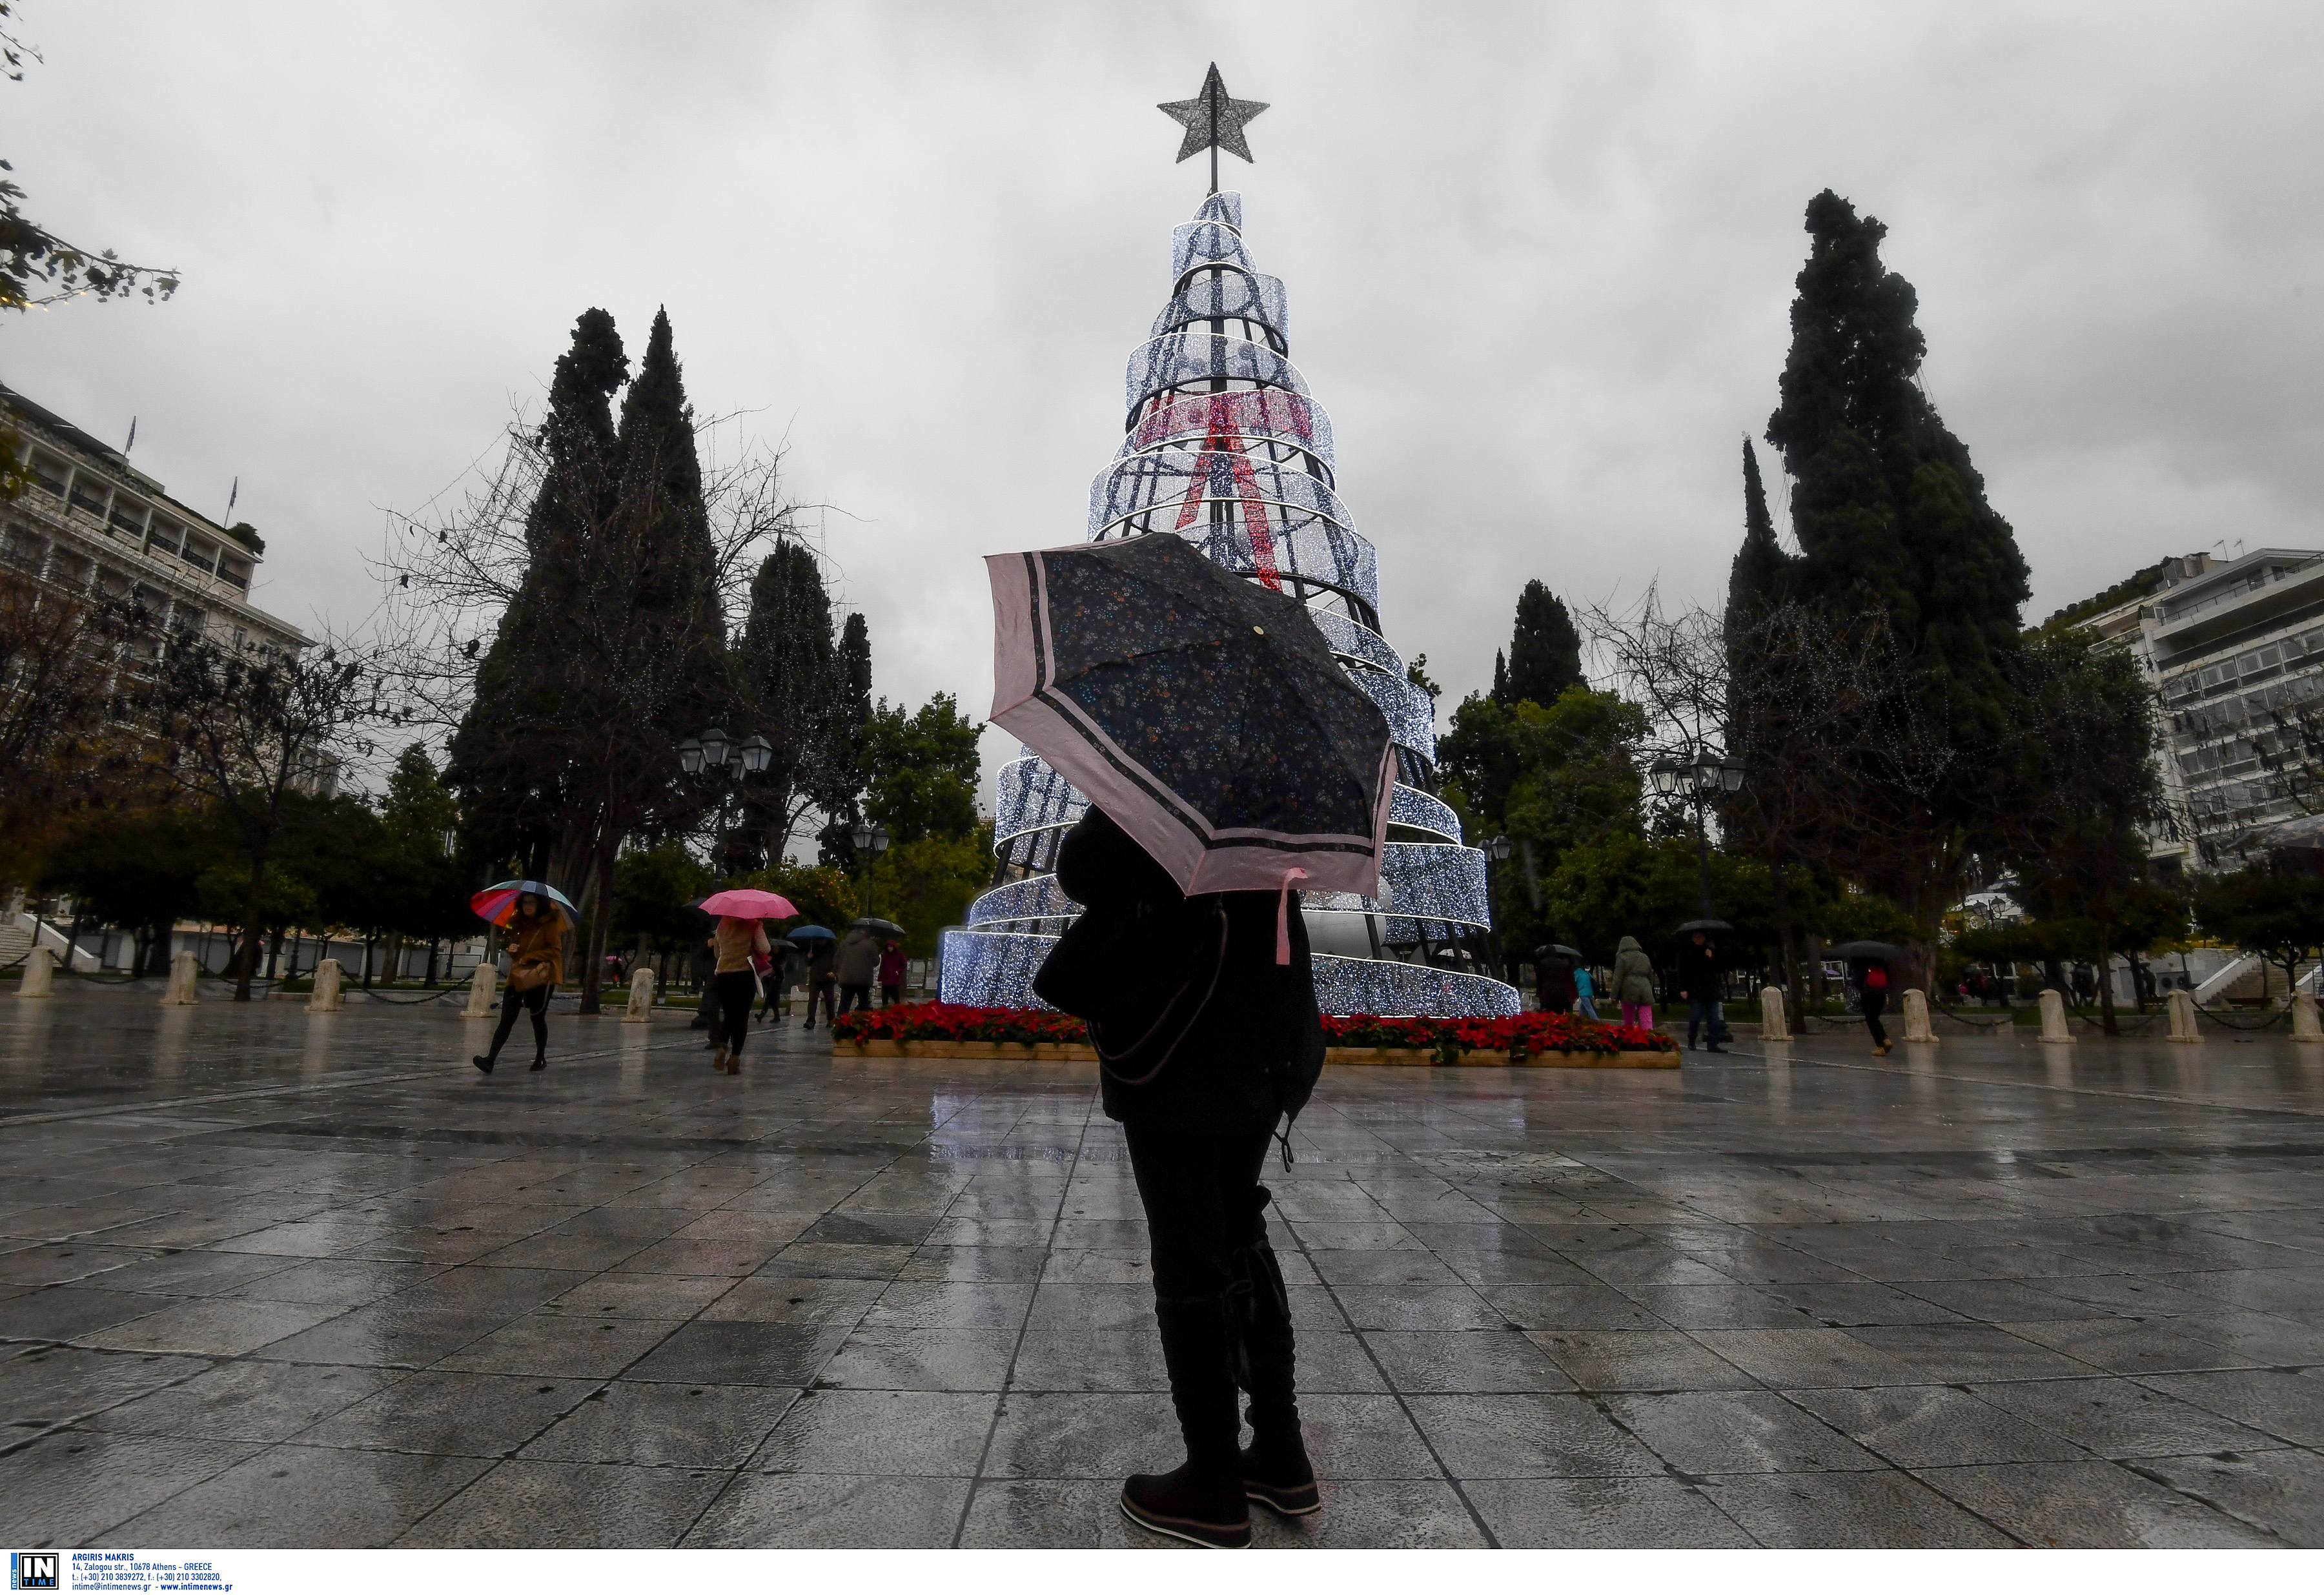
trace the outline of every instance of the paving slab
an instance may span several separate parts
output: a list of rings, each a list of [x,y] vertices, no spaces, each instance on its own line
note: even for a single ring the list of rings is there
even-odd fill
[[[826,1031],[763,1027],[741,1078],[711,1076],[680,1018],[642,1030],[557,1010],[549,1070],[477,1076],[456,1006],[366,1003],[314,1019],[284,1003],[160,1010],[158,990],[67,985],[36,1013],[0,1000],[0,1149],[25,1175],[0,1194],[0,1528],[20,1543],[646,1545],[1122,1545],[1151,1544],[1115,1510],[1121,1476],[1178,1461],[1134,1183],[1085,1065],[866,1063],[832,1056]],[[1965,1037],[1878,1060],[1847,1034],[1688,1059],[1680,1072],[1333,1070],[1296,1128],[1268,1222],[1293,1295],[1304,1417],[1327,1505],[1316,1519],[1258,1524],[1260,1546],[2324,1544],[2324,1061],[2274,1037],[2183,1047],[2091,1037],[2062,1059],[2015,1035]]]

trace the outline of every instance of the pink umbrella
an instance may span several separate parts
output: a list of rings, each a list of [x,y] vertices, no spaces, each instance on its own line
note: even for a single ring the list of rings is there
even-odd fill
[[[745,919],[784,919],[795,917],[800,912],[787,899],[779,895],[754,889],[740,888],[723,890],[702,900],[698,906],[703,912],[715,916]]]

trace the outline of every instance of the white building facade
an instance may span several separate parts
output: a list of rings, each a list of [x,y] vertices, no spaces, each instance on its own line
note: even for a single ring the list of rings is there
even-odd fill
[[[45,587],[80,595],[141,600],[148,613],[175,633],[200,632],[224,644],[269,644],[297,651],[309,641],[297,628],[252,604],[248,595],[263,550],[253,533],[226,530],[170,497],[161,484],[131,466],[125,456],[23,396],[0,386],[0,399],[29,469],[30,484],[15,499],[0,502],[0,561]]]
[[[2105,641],[2128,649],[2160,695],[2163,724],[2161,765],[2166,793],[2189,834],[2155,839],[2154,857],[2187,871],[2231,869],[2277,846],[2317,846],[2324,822],[2297,798],[2282,761],[2302,754],[2283,733],[2282,721],[2324,696],[2324,551],[2269,548],[2225,562],[2200,554],[2181,558],[2160,588],[2081,622]]]

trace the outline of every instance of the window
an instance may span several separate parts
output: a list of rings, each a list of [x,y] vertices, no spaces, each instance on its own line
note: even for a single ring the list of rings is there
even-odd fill
[[[205,569],[212,568],[218,552],[216,548],[202,541],[189,537],[187,541],[181,557],[189,563]]]
[[[184,530],[171,521],[157,516],[150,522],[149,543],[151,547],[174,556],[180,552]]]

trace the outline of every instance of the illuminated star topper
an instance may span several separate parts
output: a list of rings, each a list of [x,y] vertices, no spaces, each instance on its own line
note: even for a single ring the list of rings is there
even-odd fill
[[[1211,152],[1211,192],[1218,192],[1217,151],[1222,148],[1249,162],[1254,161],[1242,133],[1246,123],[1268,108],[1267,103],[1236,100],[1228,96],[1217,66],[1212,63],[1199,96],[1187,101],[1161,103],[1158,107],[1181,124],[1185,131],[1176,160],[1180,162],[1207,149]]]

